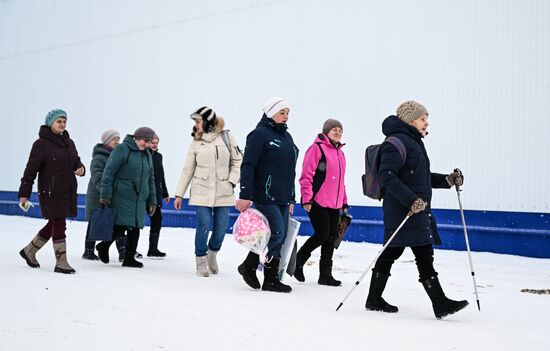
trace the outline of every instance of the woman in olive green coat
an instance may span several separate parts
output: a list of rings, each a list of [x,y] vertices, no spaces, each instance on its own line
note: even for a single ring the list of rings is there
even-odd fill
[[[144,216],[147,209],[151,216],[156,206],[153,161],[148,146],[156,134],[151,128],[141,127],[136,130],[133,135],[127,135],[122,144],[112,151],[104,170],[101,183],[100,203],[107,205],[116,209],[116,216],[113,234],[114,240],[128,231],[128,237],[123,266],[142,268],[143,264],[134,258],[138,243],[140,229],[144,227]],[[104,241],[96,246],[100,260],[105,263],[109,262],[108,250],[113,241]]]

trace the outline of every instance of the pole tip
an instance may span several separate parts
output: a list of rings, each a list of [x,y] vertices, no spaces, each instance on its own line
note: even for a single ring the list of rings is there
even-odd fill
[[[478,299],[477,302],[478,309],[480,312],[480,302]]]
[[[340,303],[336,310],[336,313],[343,305],[343,303]]]

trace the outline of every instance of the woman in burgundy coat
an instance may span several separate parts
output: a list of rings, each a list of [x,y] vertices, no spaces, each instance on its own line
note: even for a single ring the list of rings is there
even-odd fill
[[[18,195],[19,201],[22,207],[28,208],[28,199],[31,194],[34,181],[38,173],[38,187],[39,202],[42,216],[49,221],[20,253],[30,267],[36,268],[40,266],[35,256],[38,250],[43,247],[48,240],[52,237],[56,261],[55,272],[64,273],[75,273],[75,270],[67,263],[65,234],[66,226],[66,217],[77,217],[77,183],[75,175],[82,177],[85,173],[85,169],[79,157],[74,143],[66,130],[67,113],[59,108],[51,111],[46,115],[45,124],[40,127],[39,134],[39,139],[34,142],[29,157],[21,182]]]

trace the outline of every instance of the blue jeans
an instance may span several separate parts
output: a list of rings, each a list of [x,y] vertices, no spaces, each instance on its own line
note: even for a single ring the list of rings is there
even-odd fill
[[[289,217],[289,205],[265,204],[261,204],[255,203],[255,208],[262,212],[267,219],[269,223],[271,234],[268,244],[268,251],[267,256],[270,258],[281,259],[281,249],[287,234]]]
[[[225,236],[228,223],[230,207],[215,207],[197,206],[196,209],[197,221],[197,225],[195,239],[195,256],[205,256],[209,248],[212,251],[220,251]],[[213,216],[213,223],[212,234],[209,241],[208,236],[212,222],[212,214]]]

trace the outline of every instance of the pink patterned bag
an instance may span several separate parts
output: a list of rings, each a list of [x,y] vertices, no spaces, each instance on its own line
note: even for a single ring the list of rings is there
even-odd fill
[[[259,211],[253,208],[249,208],[242,212],[241,212],[233,227],[233,236],[236,241],[250,250],[260,255],[261,262],[265,261],[265,253],[269,239],[271,234],[269,224],[266,217]]]

